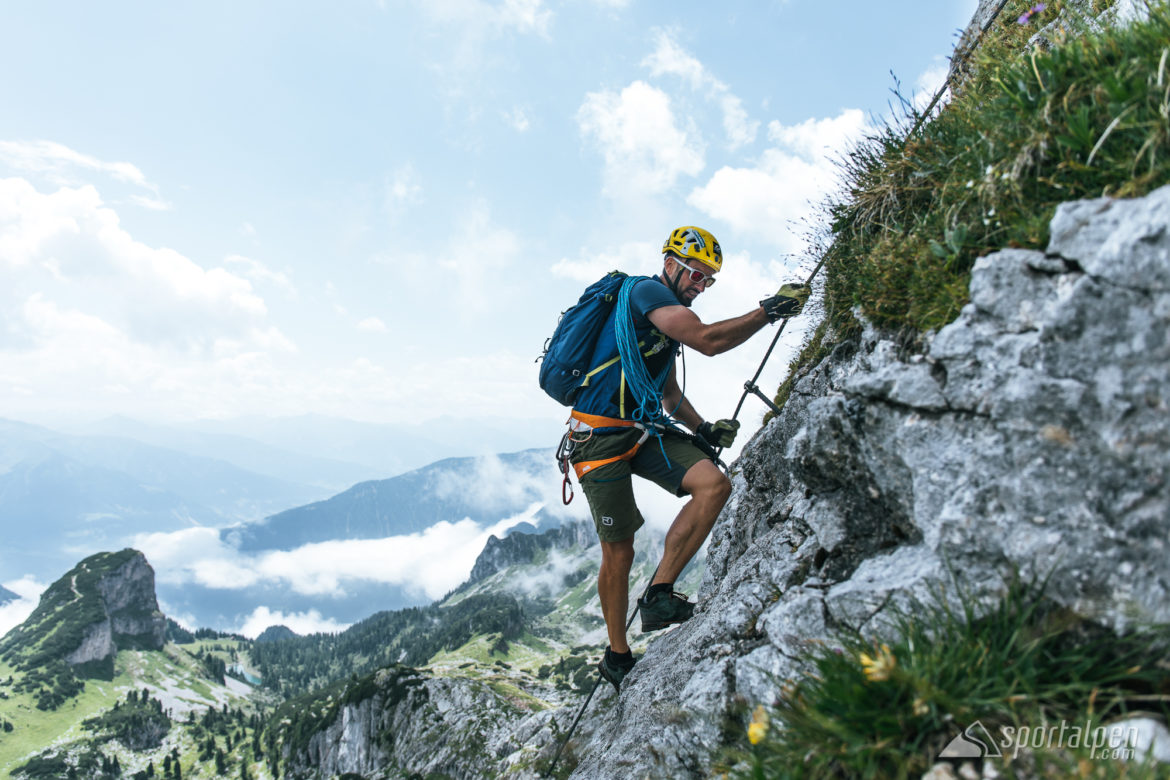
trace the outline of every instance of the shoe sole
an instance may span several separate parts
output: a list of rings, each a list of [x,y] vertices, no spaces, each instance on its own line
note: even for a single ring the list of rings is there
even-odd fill
[[[677,625],[682,623],[690,618],[683,618],[685,619],[677,620],[663,621],[650,623],[642,622],[641,629],[643,633],[661,630],[673,625]]]
[[[621,684],[619,680],[615,680],[610,674],[603,661],[599,663],[597,667],[600,675],[603,679],[611,683],[615,687],[615,691],[620,694],[620,686]]]

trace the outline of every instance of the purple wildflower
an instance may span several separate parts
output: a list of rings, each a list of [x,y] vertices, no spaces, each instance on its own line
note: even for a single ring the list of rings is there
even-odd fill
[[[1042,3],[1038,3],[1018,18],[1018,24],[1022,26],[1027,24],[1032,16],[1046,10],[1046,4]]]

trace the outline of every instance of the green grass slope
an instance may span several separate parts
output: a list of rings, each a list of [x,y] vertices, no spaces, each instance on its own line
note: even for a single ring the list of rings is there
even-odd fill
[[[1048,225],[1059,203],[1082,198],[1140,196],[1170,181],[1170,77],[1166,41],[1170,39],[1170,14],[1165,3],[1154,3],[1148,21],[1097,32],[1084,2],[1053,1],[1021,25],[1018,20],[1033,4],[1030,0],[1009,0],[969,61],[949,103],[915,133],[908,132],[922,117],[910,108],[904,118],[875,132],[842,159],[843,195],[827,205],[824,217],[831,242],[824,251],[825,321],[793,365],[794,370],[817,362],[835,342],[850,338],[858,330],[855,309],[880,328],[902,333],[906,341],[951,322],[967,301],[970,271],[977,257],[1007,247],[1043,249],[1048,241]],[[1052,48],[1027,47],[1028,38],[1059,17],[1069,32],[1049,32]],[[781,405],[797,373],[776,394]],[[1094,3],[1093,12],[1113,3]]]
[[[162,651],[130,650],[118,652],[112,680],[87,680],[84,689],[55,710],[39,709],[34,693],[14,691],[15,683],[24,673],[0,660],[0,722],[12,723],[13,729],[0,734],[0,776],[8,777],[18,768],[51,745],[74,754],[84,753],[97,740],[95,731],[83,725],[86,720],[100,716],[133,691],[148,690],[176,720],[183,720],[190,711],[201,712],[209,708],[250,708],[247,686],[232,682],[230,687],[210,679],[198,654],[223,643],[202,642],[180,646],[169,643]],[[119,756],[123,771],[145,770],[151,760],[159,767],[169,752],[177,746],[182,754],[193,753],[184,767],[188,776],[200,776],[193,750],[194,742],[182,728],[174,730],[162,747],[148,751],[133,751],[115,742],[107,745],[105,754]]]

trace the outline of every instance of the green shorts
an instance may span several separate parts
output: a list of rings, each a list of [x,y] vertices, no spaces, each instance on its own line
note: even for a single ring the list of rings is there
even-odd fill
[[[661,440],[651,435],[631,460],[619,461],[596,468],[579,479],[581,487],[588,501],[600,541],[610,542],[622,541],[632,536],[645,523],[635,503],[631,475],[635,474],[652,481],[678,497],[686,494],[682,487],[683,477],[692,466],[708,457],[692,443],[678,436],[664,435]],[[571,459],[573,463],[605,459],[627,452],[643,434],[637,428],[597,434],[577,445]]]

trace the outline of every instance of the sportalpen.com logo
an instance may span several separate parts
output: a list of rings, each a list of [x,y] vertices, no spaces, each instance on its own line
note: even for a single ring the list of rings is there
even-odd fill
[[[984,725],[977,719],[952,740],[939,754],[939,758],[1001,758],[1009,754],[1015,759],[1024,749],[1043,750],[1067,748],[1087,750],[1091,759],[1133,759],[1138,738],[1138,728],[1094,726],[1090,719],[1083,724],[1071,724],[1063,720],[1056,724],[1037,727],[999,726],[999,738],[995,739]]]

